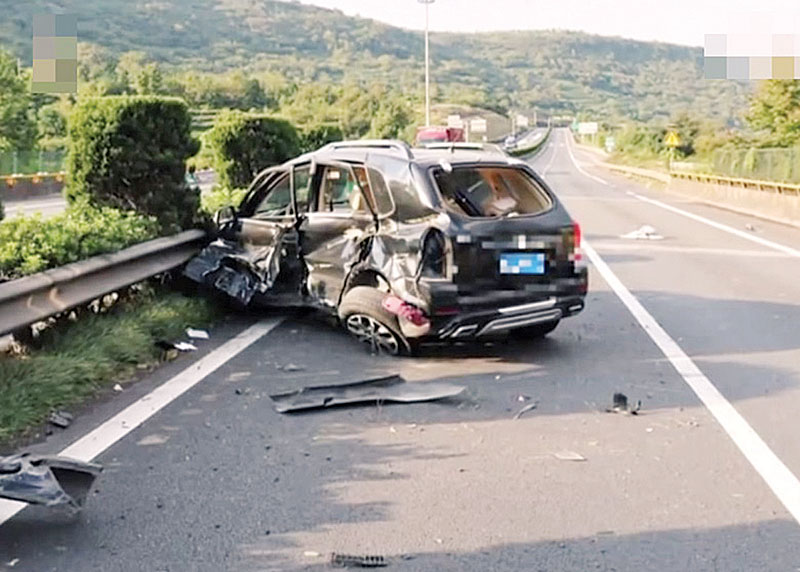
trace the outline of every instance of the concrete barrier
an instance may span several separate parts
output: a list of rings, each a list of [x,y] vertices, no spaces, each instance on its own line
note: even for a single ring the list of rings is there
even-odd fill
[[[662,183],[668,191],[679,195],[733,211],[790,225],[800,227],[800,186],[772,182],[729,178],[700,174],[675,172],[670,174],[641,168],[605,163],[601,164],[611,171],[637,177],[647,178]]]

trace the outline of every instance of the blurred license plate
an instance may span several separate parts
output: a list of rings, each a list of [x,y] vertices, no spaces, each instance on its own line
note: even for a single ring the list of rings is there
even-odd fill
[[[500,274],[543,275],[545,272],[545,257],[544,253],[502,253],[500,257]]]

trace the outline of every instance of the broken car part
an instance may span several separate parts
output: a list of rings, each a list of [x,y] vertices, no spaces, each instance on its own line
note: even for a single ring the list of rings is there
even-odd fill
[[[0,498],[53,507],[65,505],[75,509],[81,508],[93,483],[102,470],[101,465],[83,462],[64,457],[22,454],[0,458]]]
[[[665,238],[657,233],[656,229],[648,225],[643,225],[638,229],[626,234],[620,236],[619,238],[635,240],[662,240]]]
[[[274,402],[276,411],[280,413],[285,413],[353,404],[394,402],[399,403],[427,402],[457,396],[466,388],[444,383],[417,383],[409,384],[400,376],[394,375],[347,384],[310,387],[270,396]]]
[[[613,396],[613,403],[612,407],[606,409],[606,412],[611,413],[622,413],[634,415],[638,415],[642,405],[641,401],[637,401],[636,407],[629,407],[628,399],[625,394],[617,392]]]
[[[371,555],[357,556],[333,553],[331,556],[331,566],[338,568],[346,568],[350,567],[371,568],[384,567],[388,566],[388,562],[385,557],[378,555]]]
[[[66,428],[70,426],[74,418],[72,414],[68,412],[64,411],[54,411],[50,413],[48,418],[48,422],[53,425],[60,428]]]

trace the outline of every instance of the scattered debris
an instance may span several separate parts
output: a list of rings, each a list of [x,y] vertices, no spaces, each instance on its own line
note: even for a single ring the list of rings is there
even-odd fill
[[[352,404],[393,402],[402,403],[422,402],[438,400],[459,395],[464,391],[464,387],[441,383],[420,383],[408,384],[399,374],[347,384],[310,387],[270,396],[275,403],[275,409],[280,413],[284,413]]]
[[[15,558],[5,564],[8,567],[14,567],[20,560],[19,558]]]
[[[157,347],[165,351],[178,351],[183,352],[196,351],[197,347],[190,343],[186,342],[177,342],[159,341],[155,343]]]
[[[113,386],[113,390],[116,392],[121,392],[123,391],[123,387],[118,383]]]
[[[513,419],[518,419],[524,414],[537,408],[538,402],[535,401],[526,405],[516,413]]]
[[[288,364],[284,366],[278,365],[276,368],[285,372],[292,372],[301,371],[305,370],[305,367],[301,366],[291,363]]]
[[[102,466],[91,463],[86,463],[64,457],[23,454],[0,458],[0,498],[53,507],[65,505],[77,510],[81,508],[96,478],[102,470]]]
[[[629,233],[620,236],[619,238],[635,240],[664,240],[663,236],[659,235],[654,227],[647,225],[643,225],[638,229]]]
[[[575,452],[566,450],[553,454],[558,459],[564,461],[576,461],[574,462],[586,461],[587,459],[581,455]]]
[[[317,552],[313,551],[305,551],[304,554],[305,557],[313,558],[317,558],[321,556],[321,554]]]
[[[640,400],[637,403],[635,407],[631,408],[628,403],[628,399],[626,395],[622,393],[614,393],[613,398],[613,403],[612,407],[606,409],[606,413],[620,413],[633,415],[637,415],[641,409],[642,404]]]
[[[209,333],[204,330],[197,329],[191,328],[187,328],[186,331],[187,336],[194,339],[202,339],[206,340],[210,339]]]
[[[357,556],[333,553],[331,556],[331,566],[339,568],[355,567],[370,568],[384,567],[388,566],[388,562],[385,557],[377,555],[373,555]]]
[[[54,411],[50,413],[48,418],[48,422],[53,425],[60,428],[65,428],[69,427],[74,419],[73,415],[66,411]]]
[[[755,231],[757,230],[755,226],[749,223],[745,225],[746,230],[753,232],[757,232]]]

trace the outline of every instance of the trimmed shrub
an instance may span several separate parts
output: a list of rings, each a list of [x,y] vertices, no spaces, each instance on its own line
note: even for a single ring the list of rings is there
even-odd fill
[[[87,258],[95,255],[117,251],[129,246],[156,237],[158,228],[155,218],[105,207],[97,208],[85,202],[79,202],[69,206],[66,211],[48,219],[42,219],[40,215],[11,217],[0,224],[0,282],[17,278]]]
[[[185,161],[199,151],[199,142],[191,136],[191,118],[186,104],[180,99],[149,96],[144,97],[112,96],[84,100],[77,105],[69,120],[69,153],[67,161],[68,183],[66,194],[71,203],[85,196],[92,204],[130,210],[157,217],[162,233],[174,232],[194,224],[199,206],[199,190],[186,187],[185,178]]]
[[[302,152],[309,152],[314,151],[329,143],[343,140],[343,133],[339,125],[323,124],[304,129],[302,133],[301,138],[301,148]]]
[[[300,143],[297,131],[289,122],[264,115],[247,114],[237,111],[230,111],[220,114],[214,126],[206,135],[206,141],[213,152],[215,169],[219,175],[220,185],[231,189],[248,187],[257,173],[264,169],[284,162],[300,154]]]
[[[238,207],[246,194],[247,189],[232,189],[216,186],[211,190],[203,193],[201,197],[201,211],[209,215],[213,215],[222,208],[228,206]]]

